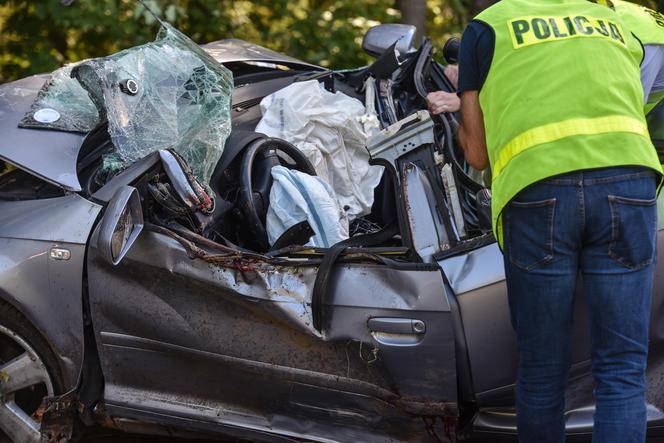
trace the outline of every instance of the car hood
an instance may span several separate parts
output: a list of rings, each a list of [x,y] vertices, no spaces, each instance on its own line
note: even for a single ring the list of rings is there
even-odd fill
[[[31,107],[45,83],[49,80],[50,75],[44,74],[29,77],[16,81],[0,85],[0,159],[8,162],[68,191],[78,192],[82,189],[77,176],[77,159],[85,134],[44,129],[22,128],[17,125]],[[271,63],[297,69],[324,70],[322,68],[239,39],[225,39],[206,44],[201,47],[218,62],[224,64],[236,62],[250,62]]]

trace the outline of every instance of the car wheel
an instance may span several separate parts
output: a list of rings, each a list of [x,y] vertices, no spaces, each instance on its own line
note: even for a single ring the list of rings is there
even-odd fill
[[[35,443],[40,441],[40,406],[44,397],[60,393],[62,385],[60,373],[57,369],[57,360],[46,342],[37,330],[33,328],[19,312],[11,306],[0,304],[0,441],[7,437],[15,443]]]

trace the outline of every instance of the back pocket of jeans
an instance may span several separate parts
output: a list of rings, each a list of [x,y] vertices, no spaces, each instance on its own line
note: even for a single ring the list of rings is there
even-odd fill
[[[509,260],[515,265],[525,270],[530,270],[550,262],[553,258],[553,229],[556,198],[533,202],[525,202],[513,201],[509,203],[508,212],[508,227],[507,238],[509,242]]]
[[[608,198],[611,211],[612,223],[611,241],[609,247],[609,255],[623,265],[631,269],[638,269],[647,266],[653,262],[655,255],[655,239],[657,222],[656,211],[656,199],[635,199],[609,195]]]

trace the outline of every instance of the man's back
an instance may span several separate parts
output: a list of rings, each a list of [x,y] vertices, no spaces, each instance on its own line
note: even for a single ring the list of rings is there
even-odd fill
[[[598,443],[643,443],[645,436],[645,371],[648,341],[649,302],[655,261],[656,185],[661,176],[660,165],[648,136],[642,109],[642,90],[639,77],[640,46],[611,9],[583,0],[503,0],[476,17],[495,33],[495,48],[489,72],[481,90],[460,91],[461,115],[460,138],[468,163],[479,170],[491,163],[494,230],[503,247],[504,263],[512,321],[516,331],[519,355],[516,395],[519,441],[526,443],[561,443],[565,441],[564,392],[570,363],[572,314],[577,276],[582,273],[589,313],[596,406],[593,442]],[[462,43],[460,60],[473,60],[475,47]]]
[[[495,48],[491,67],[479,96],[484,118],[487,146],[493,177],[493,212],[497,235],[500,240],[499,219],[503,206],[525,187],[544,178],[576,170],[635,164],[657,168],[659,164],[649,139],[641,105],[642,98],[638,64],[642,56],[641,45],[623,26],[613,10],[583,0],[503,0],[484,11],[475,19],[492,27],[495,35]],[[565,138],[569,149],[558,149],[558,143]],[[634,147],[628,152],[623,149],[627,144]]]

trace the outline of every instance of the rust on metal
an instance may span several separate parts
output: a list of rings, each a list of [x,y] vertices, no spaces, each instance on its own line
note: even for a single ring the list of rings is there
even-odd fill
[[[65,443],[70,441],[73,437],[81,405],[78,397],[74,392],[57,397],[45,397],[39,409],[42,413],[41,430],[41,443]]]

